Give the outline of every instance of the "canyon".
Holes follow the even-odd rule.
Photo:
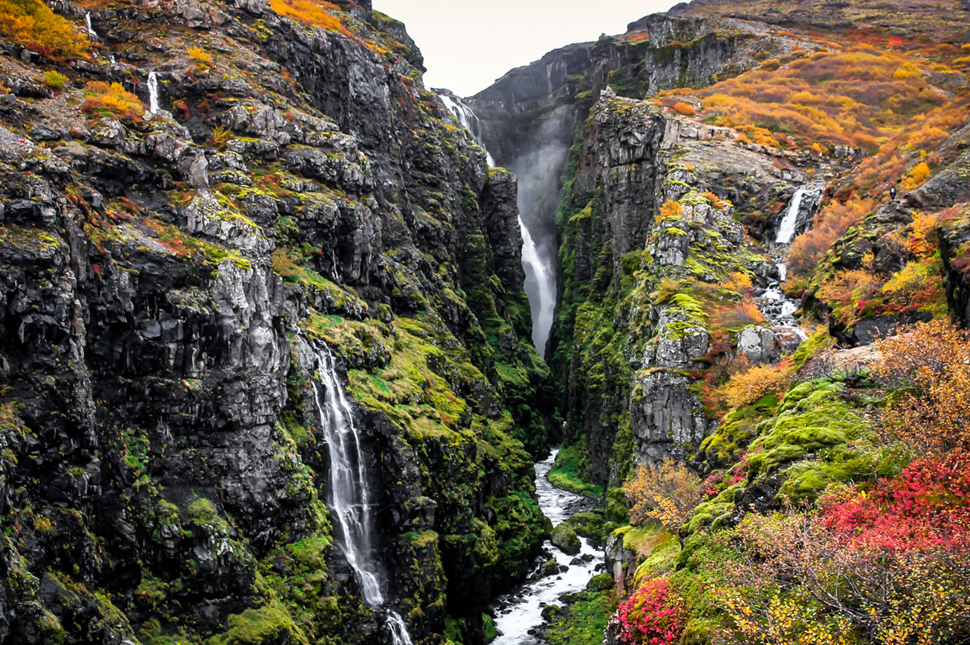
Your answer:
[[[935,320],[970,321],[969,20],[965,1],[805,3],[697,1],[631,22],[626,33],[565,47],[512,71],[473,97],[424,87],[421,51],[401,23],[361,2],[278,0],[144,2],[4,3],[18,30],[0,28],[0,382],[0,643],[132,645],[484,644],[637,642],[624,601],[660,584],[680,590],[679,631],[663,643],[733,642],[717,630],[746,624],[704,582],[727,570],[719,535],[859,485],[874,491],[918,461],[885,447],[875,420],[909,389],[878,377],[881,339]],[[696,480],[697,496],[670,521],[659,501],[648,520],[638,517],[631,480],[663,464]],[[895,642],[855,617],[844,642]],[[955,642],[968,633],[960,608],[936,642]],[[955,582],[940,607],[970,595]],[[942,495],[963,509],[964,492]]]

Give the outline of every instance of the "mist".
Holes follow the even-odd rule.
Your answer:
[[[544,357],[555,313],[557,286],[557,259],[558,247],[555,224],[555,215],[559,197],[560,177],[569,151],[560,134],[566,119],[564,113],[558,111],[548,117],[533,137],[531,150],[515,159],[509,168],[518,178],[518,205],[523,231],[523,266],[526,275],[525,290],[529,299],[533,323],[533,342],[538,352]]]

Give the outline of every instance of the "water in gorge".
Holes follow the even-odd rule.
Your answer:
[[[543,623],[542,610],[549,605],[561,605],[559,598],[564,594],[582,591],[595,573],[605,568],[603,547],[594,545],[588,538],[581,537],[582,552],[575,556],[568,555],[546,540],[545,549],[559,564],[567,566],[566,570],[554,575],[529,579],[521,588],[502,597],[496,603],[495,626],[501,634],[491,645],[528,645],[544,642],[533,631]],[[574,514],[587,510],[596,505],[590,498],[555,487],[549,481],[547,476],[555,461],[558,448],[547,459],[536,463],[536,486],[540,507],[555,527]]]
[[[321,426],[330,456],[330,485],[328,489],[328,507],[333,513],[337,535],[337,543],[355,572],[364,598],[369,605],[379,609],[385,602],[383,585],[385,579],[382,564],[375,556],[377,537],[375,522],[375,503],[370,480],[367,473],[368,456],[363,451],[360,432],[355,424],[352,410],[345,392],[338,379],[333,355],[327,346],[317,350],[319,384],[310,380]],[[395,612],[388,609],[385,615],[385,625],[395,645],[412,645],[404,620]]]
[[[802,200],[807,191],[804,187],[797,189],[792,198],[788,209],[779,227],[775,242],[781,244],[789,244],[794,236],[800,210]]]

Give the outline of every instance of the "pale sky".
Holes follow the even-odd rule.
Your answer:
[[[425,87],[446,87],[462,97],[473,95],[489,86],[509,70],[537,60],[548,51],[573,43],[596,40],[602,32],[611,35],[625,33],[627,24],[649,14],[665,11],[676,4],[678,0],[372,0],[375,9],[405,23],[409,34],[416,42],[425,58]]]

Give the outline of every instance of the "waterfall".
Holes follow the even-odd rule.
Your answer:
[[[328,447],[330,459],[330,484],[327,502],[335,517],[338,544],[357,576],[365,601],[373,607],[380,607],[385,601],[382,585],[384,575],[382,565],[375,556],[376,542],[376,530],[371,485],[367,472],[368,456],[363,453],[360,430],[355,425],[353,413],[345,392],[338,380],[334,358],[328,347],[317,351],[319,384],[310,380],[323,434]],[[412,645],[404,620],[394,611],[386,609],[385,624],[394,645]]]
[[[86,25],[88,33],[92,36],[97,38],[98,36],[92,25],[91,14],[90,12],[86,12]]]
[[[488,167],[495,167],[494,160],[484,144],[483,132],[480,120],[471,108],[459,99],[457,99],[439,90],[438,91],[438,97],[449,111],[454,115],[457,120],[472,136],[474,142],[486,152]]]
[[[798,188],[791,200],[789,208],[780,225],[776,239],[776,243],[787,244],[791,242],[794,235],[800,209],[801,202],[804,195],[807,191],[803,188]]]
[[[159,109],[158,81],[156,73],[154,71],[149,73],[148,77],[149,99],[150,97],[149,110],[151,114],[156,114]]]
[[[553,321],[556,295],[556,278],[552,262],[544,258],[533,237],[532,233],[520,215],[518,221],[523,240],[522,263],[526,278],[525,290],[529,299],[533,325],[533,343],[539,354],[543,356]],[[488,165],[494,167],[495,161],[485,146],[481,123],[474,111],[465,103],[442,90],[435,90],[439,98],[447,109],[453,114],[458,123],[470,133],[475,143],[485,151]],[[526,196],[522,183],[520,174],[519,206],[520,214],[523,208],[523,201]]]
[[[546,264],[542,260],[536,245],[523,219],[519,216],[518,220],[523,240],[522,263],[526,273],[527,280],[535,283],[535,298],[530,298],[530,308],[532,312],[533,324],[533,343],[540,355],[544,355],[544,350],[549,334],[553,320],[556,294],[555,279]]]

